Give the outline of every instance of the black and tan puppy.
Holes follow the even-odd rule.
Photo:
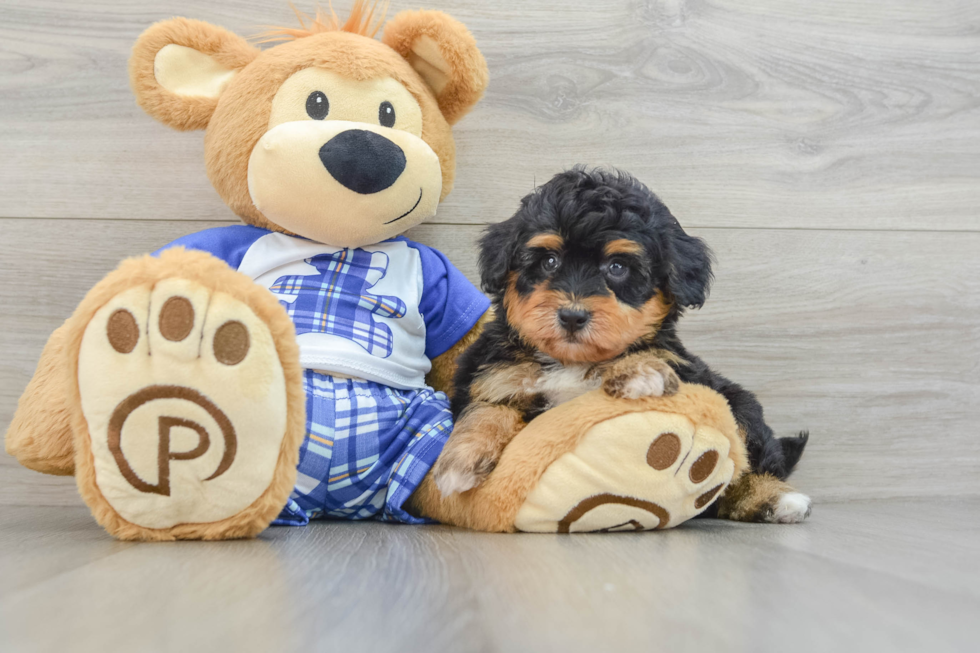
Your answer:
[[[494,300],[495,318],[459,360],[452,403],[457,425],[433,471],[437,486],[444,495],[475,488],[492,471],[504,448],[526,423],[548,408],[600,387],[611,395],[629,398],[672,393],[680,380],[707,385],[725,396],[745,437],[752,471],[731,486],[710,513],[740,521],[801,522],[810,512],[810,499],[783,483],[800,458],[808,435],[776,439],[764,420],[762,407],[752,393],[711,370],[703,361],[686,350],[676,334],[676,324],[686,308],[699,308],[706,300],[712,276],[710,250],[701,240],[687,235],[667,208],[648,188],[624,172],[577,168],[559,175],[524,198],[516,216],[490,227],[481,241],[480,264],[483,288]]]

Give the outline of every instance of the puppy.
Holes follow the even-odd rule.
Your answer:
[[[480,266],[483,288],[493,299],[495,315],[476,342],[459,357],[451,408],[457,420],[454,431],[433,470],[435,483],[444,495],[466,491],[480,484],[495,466],[503,450],[528,421],[549,408],[599,387],[613,396],[633,398],[674,393],[680,380],[709,386],[727,398],[747,445],[752,471],[731,485],[709,513],[739,521],[800,522],[810,513],[810,499],[783,483],[801,456],[808,437],[805,432],[791,438],[776,438],[763,419],[763,410],[753,393],[711,370],[701,359],[684,349],[675,329],[684,310],[704,305],[712,278],[711,252],[702,240],[688,235],[658,197],[630,175],[618,171],[578,167],[558,175],[525,197],[513,218],[491,226],[481,240]]]

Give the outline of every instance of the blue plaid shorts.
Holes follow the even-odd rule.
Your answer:
[[[307,396],[306,437],[301,446],[296,485],[288,502],[273,525],[306,525],[310,519],[329,518],[361,520],[375,518],[385,521],[419,524],[431,521],[409,515],[403,505],[435,462],[451,432],[453,423],[446,395],[431,389],[399,390],[375,382],[332,377],[312,370],[304,370],[304,383]]]

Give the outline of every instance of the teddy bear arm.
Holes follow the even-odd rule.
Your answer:
[[[456,371],[458,358],[467,348],[475,342],[482,332],[485,325],[493,319],[493,308],[487,310],[472,328],[454,346],[431,361],[432,366],[426,377],[426,383],[435,390],[446,393],[451,399],[453,391],[453,381]]]
[[[71,422],[71,402],[75,401],[75,394],[72,390],[71,376],[74,369],[67,354],[68,344],[74,336],[80,335],[73,321],[69,319],[51,335],[42,353],[34,375],[19,401],[17,410],[6,434],[5,445],[7,453],[15,457],[19,463],[33,470],[54,475],[72,475],[74,471],[74,452]]]

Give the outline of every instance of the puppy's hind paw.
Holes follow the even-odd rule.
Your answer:
[[[789,524],[802,522],[810,515],[812,507],[812,500],[807,495],[797,492],[789,492],[780,496],[772,513],[771,522]]]

